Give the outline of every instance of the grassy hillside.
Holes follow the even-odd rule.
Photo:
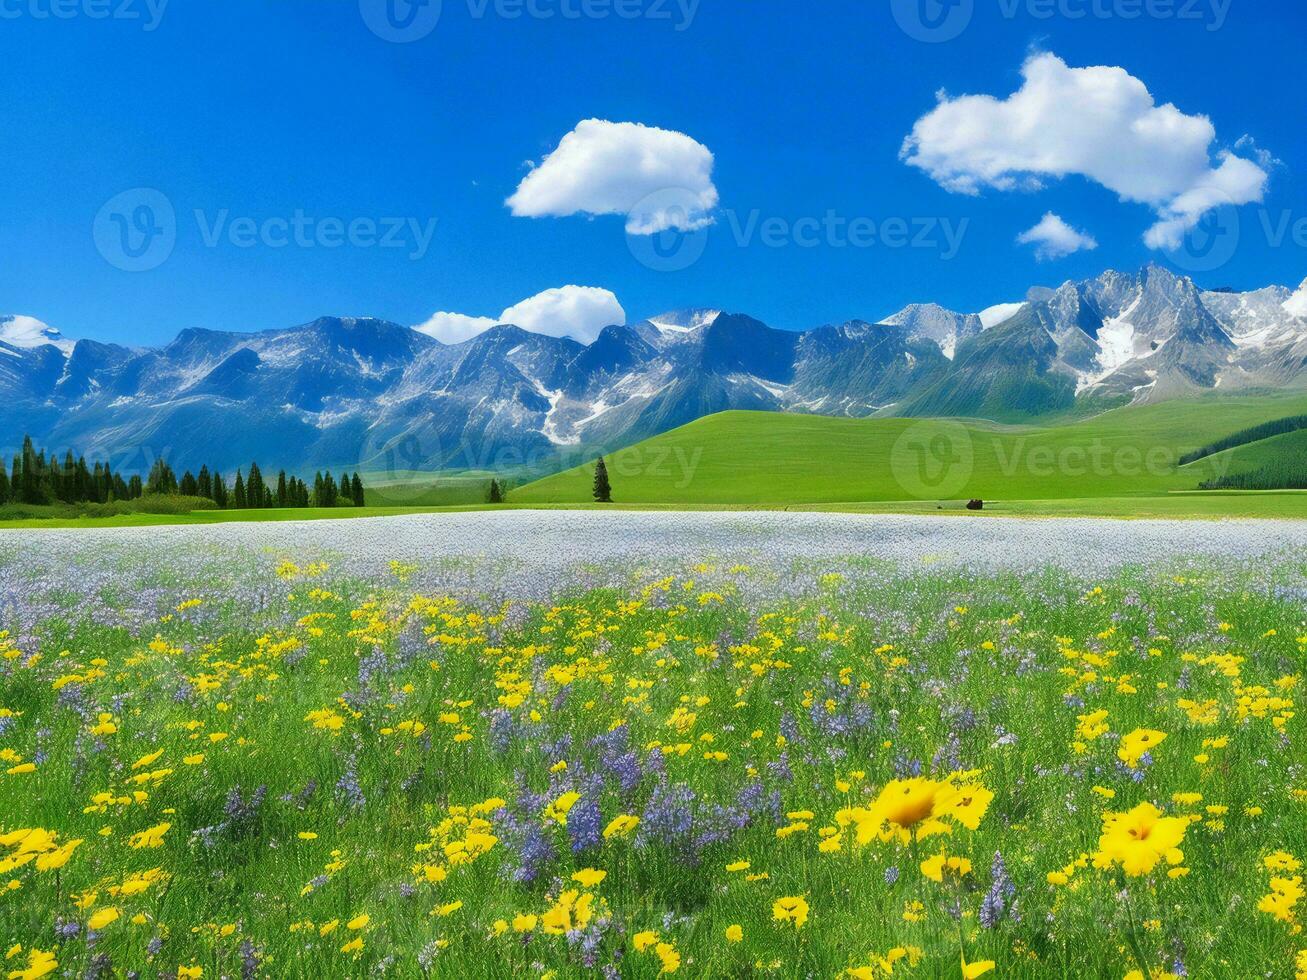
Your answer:
[[[491,478],[490,474],[426,474],[414,473],[402,479],[378,483],[368,483],[365,477],[365,502],[370,507],[432,507],[482,504],[486,501]]]
[[[607,456],[615,501],[630,504],[702,504],[805,505],[874,501],[939,500],[979,497],[991,500],[1058,500],[1078,498],[1152,496],[1196,488],[1201,481],[1225,474],[1240,454],[1255,453],[1255,443],[1179,468],[1178,456],[1242,429],[1307,409],[1307,394],[1212,398],[1117,409],[1094,418],[1056,426],[1007,426],[969,420],[847,419],[734,411],[711,416]],[[589,501],[593,466],[587,464],[519,488],[510,495],[512,504]]]
[[[1307,459],[1307,428],[1278,435],[1273,437],[1235,447],[1181,468],[1182,473],[1198,472],[1204,463],[1221,468],[1228,474],[1243,473],[1277,463],[1287,457],[1296,456]]]

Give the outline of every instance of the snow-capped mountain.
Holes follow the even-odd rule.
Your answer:
[[[936,344],[946,358],[953,360],[958,344],[980,333],[984,328],[984,323],[978,314],[957,314],[933,303],[911,305],[884,319],[883,323],[903,327],[912,338],[928,340]]]
[[[374,319],[326,317],[292,329],[245,333],[189,329],[161,349],[134,349],[88,340],[72,341],[30,317],[0,317],[0,425],[11,445],[28,432],[42,445],[112,458],[119,469],[143,468],[160,454],[182,468],[208,462],[228,469],[257,458],[308,469],[323,466],[395,471],[549,465],[562,453],[626,444],[720,410],[743,409],[846,415],[941,415],[1023,420],[1051,412],[1188,396],[1211,390],[1307,386],[1307,288],[1272,287],[1245,293],[1201,289],[1188,279],[1151,265],[1135,274],[1107,272],[1095,279],[1032,289],[1024,300],[964,315],[927,303],[909,306],[877,323],[855,320],[797,332],[774,329],[748,316],[706,309],[674,311],[628,325],[609,325],[589,346],[500,324],[463,343],[447,345],[405,326]]]
[[[67,354],[71,352],[74,342],[63,337],[59,330],[31,317],[25,316],[0,316],[0,354],[9,349],[29,350],[48,345],[54,346]]]

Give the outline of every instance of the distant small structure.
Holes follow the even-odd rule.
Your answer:
[[[970,499],[966,506],[968,510],[975,511],[979,511],[984,509],[984,501],[981,499]]]

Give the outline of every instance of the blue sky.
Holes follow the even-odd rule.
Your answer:
[[[1098,176],[1009,173],[963,194],[942,172],[958,165],[958,150],[931,146],[932,162],[901,159],[903,140],[936,105],[937,92],[1008,97],[1022,85],[1022,66],[1034,52],[1053,53],[1069,67],[1116,66],[1185,115],[1211,118],[1213,169],[1226,149],[1266,174],[1259,197],[1234,209],[1239,245],[1193,273],[1203,286],[1298,285],[1307,274],[1307,241],[1294,241],[1295,221],[1307,230],[1301,51],[1307,8],[1293,0],[959,0],[957,37],[935,43],[911,36],[916,0],[798,3],[769,0],[534,0],[535,17],[517,0],[444,0],[438,23],[421,39],[395,44],[368,28],[374,0],[228,0],[2,0],[0,34],[6,151],[0,194],[0,311],[37,317],[72,335],[146,345],[164,342],[185,327],[247,330],[287,326],[324,314],[368,314],[417,325],[439,310],[490,317],[545,289],[575,284],[612,290],[630,320],[671,308],[709,304],[794,329],[854,317],[876,319],[912,301],[934,300],[965,312],[1021,297],[1027,287],[1175,258],[1143,242],[1166,204],[1123,201],[1120,186]],[[648,267],[622,216],[516,217],[505,204],[529,171],[584,119],[637,123],[683,134],[711,154],[711,183],[718,197],[698,260],[674,272]],[[118,219],[106,217],[106,205],[137,187],[154,190],[174,209],[174,244],[165,261],[138,272],[112,250],[113,220],[135,221],[132,197]],[[794,240],[828,215],[882,229],[901,218],[922,247],[881,241],[857,247],[823,229],[809,248]],[[1051,259],[1015,240],[1051,212],[1098,247]],[[335,248],[316,236],[324,218],[355,224],[354,239]],[[312,224],[299,245],[282,234],[299,213]],[[1077,119],[1077,107],[1061,105],[1056,118]],[[993,145],[973,145],[964,152],[992,156]]]

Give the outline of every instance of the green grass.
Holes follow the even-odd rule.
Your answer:
[[[1006,426],[969,420],[851,419],[731,411],[703,419],[606,456],[615,499],[623,504],[679,504],[812,505],[983,498],[987,501],[1044,501],[1104,498],[1158,497],[1176,491],[1196,489],[1200,481],[1223,474],[1233,460],[1224,453],[1181,468],[1176,463],[1181,454],[1229,433],[1307,407],[1307,394],[1268,397],[1214,398],[1117,409],[1094,418],[1057,426]],[[515,489],[509,497],[514,504],[589,501],[593,465],[587,464]]]
[[[1307,859],[1301,664],[1307,647],[1299,598],[1303,567],[1157,569],[1103,575],[1090,582],[1058,575],[895,574],[850,563],[659,568],[554,601],[509,579],[486,605],[421,592],[418,567],[362,580],[261,555],[176,556],[166,552],[114,567],[4,568],[4,578],[39,573],[41,589],[11,592],[1,635],[0,943],[15,974],[47,955],[70,977],[111,967],[113,975],[233,977],[593,977],[606,965],[635,980],[652,980],[671,963],[682,977],[841,977],[904,948],[892,976],[958,978],[961,954],[1007,978],[1118,977],[1170,967],[1178,954],[1191,977],[1291,977],[1303,937],[1259,906],[1285,868]],[[971,807],[934,812],[948,833],[898,832],[878,801],[900,799],[911,771],[951,783]],[[1155,806],[1182,836],[1177,854],[1144,833],[1121,834],[1119,845],[1142,858],[1131,877],[1100,852],[1104,816]],[[968,863],[961,877],[932,881],[922,864],[942,849]],[[1005,879],[1012,883],[996,921],[981,927],[981,900]],[[1155,730],[1146,759],[1124,750],[1136,730]],[[805,921],[779,919],[777,902],[802,898]],[[598,835],[621,816],[639,820],[630,830]]]
[[[199,510],[186,513],[155,514],[147,513],[130,513],[107,516],[36,516],[0,522],[0,536],[5,529],[125,527],[253,522],[297,521],[391,516],[408,513],[423,513],[438,509],[433,507],[382,507],[366,506],[362,508],[347,507],[329,508],[276,508],[229,510]]]
[[[487,498],[491,475],[484,476],[415,474],[401,481],[365,486],[365,502],[374,507],[442,507],[483,504]]]
[[[1278,435],[1229,449],[1181,468],[1181,472],[1187,476],[1192,472],[1200,472],[1197,468],[1205,462],[1232,475],[1259,469],[1291,457],[1307,458],[1307,428]]]

